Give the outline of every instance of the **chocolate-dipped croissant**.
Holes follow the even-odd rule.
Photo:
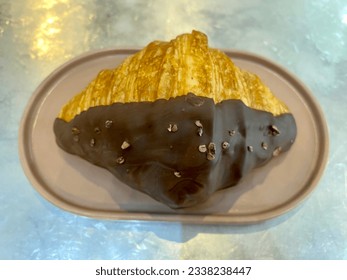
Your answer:
[[[205,201],[217,190],[233,186],[252,169],[266,163],[273,157],[289,149],[296,138],[296,127],[295,120],[285,104],[274,96],[268,87],[255,75],[240,69],[223,52],[208,47],[206,35],[195,30],[190,34],[184,34],[169,42],[154,41],[141,51],[129,57],[115,69],[101,71],[85,90],[71,99],[62,109],[55,121],[54,127],[57,143],[63,150],[81,157],[96,165],[106,168],[122,181],[132,187],[173,208],[189,207]]]

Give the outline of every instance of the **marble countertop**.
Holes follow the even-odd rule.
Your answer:
[[[62,0],[0,0],[0,152],[0,259],[347,259],[347,131],[345,122],[347,98],[347,2],[342,0],[245,1],[227,0],[200,1],[166,0],[132,1]],[[293,210],[277,218],[253,225],[195,225],[176,222],[98,220],[76,215],[60,209],[44,199],[33,187],[23,172],[18,153],[18,134],[21,118],[31,96],[39,84],[55,69],[69,60],[87,51],[128,46],[141,48],[154,39],[167,40],[193,29],[201,30],[209,36],[209,45],[218,48],[242,50],[258,54],[279,64],[298,76],[312,92],[322,108],[329,128],[330,152],[326,169],[314,192],[301,204]]]

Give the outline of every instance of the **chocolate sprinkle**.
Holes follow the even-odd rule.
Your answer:
[[[118,164],[123,164],[125,162],[125,158],[122,156],[121,156],[117,158],[116,161]]]
[[[199,145],[198,150],[203,153],[207,152],[207,149],[206,145]]]
[[[78,128],[74,127],[73,126],[71,130],[73,135],[77,135],[80,134],[80,130]]]
[[[247,150],[250,152],[253,152],[254,150],[253,146],[249,146],[251,145],[247,146]]]
[[[105,128],[111,128],[111,127],[113,123],[113,121],[111,120],[106,120],[105,123]]]
[[[267,151],[268,147],[267,143],[263,142],[262,141],[261,146],[265,151],[266,149]]]
[[[216,159],[215,158],[215,155],[213,154],[208,153],[206,158],[211,161],[212,160]]]
[[[276,157],[281,153],[282,149],[281,147],[276,147],[273,152],[272,154],[275,158]]]
[[[200,126],[197,131],[197,134],[201,137],[203,134],[203,130]]]
[[[210,144],[209,142],[208,148],[208,152],[212,154],[215,154],[216,152],[216,145],[215,144],[211,142]]]
[[[203,128],[203,126],[201,122],[199,121],[201,120],[196,120],[195,123],[196,126],[200,128]]]
[[[228,149],[230,146],[231,145],[227,142],[225,140],[222,144],[222,148],[224,149]]]
[[[195,124],[198,128],[197,133],[200,137],[201,136],[203,135],[203,126],[201,122],[199,121],[201,120],[197,120],[196,119]]]
[[[89,147],[94,147],[95,145],[95,140],[93,137],[90,141],[89,145],[91,146]]]
[[[123,141],[122,146],[121,144],[121,149],[124,150],[130,147],[131,146],[127,141]]]
[[[276,136],[280,134],[280,132],[278,128],[276,127],[278,126],[272,125],[269,126],[269,131],[271,135]]]
[[[229,130],[228,132],[230,136],[234,136],[236,133],[236,131],[234,130]]]
[[[169,124],[168,128],[166,129],[170,132],[177,132],[178,131],[178,127],[177,124]]]
[[[215,144],[211,142],[211,144],[210,142],[207,148],[207,159],[210,160],[214,160],[215,158],[216,150],[216,146]]]

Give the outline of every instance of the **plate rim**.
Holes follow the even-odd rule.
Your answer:
[[[36,191],[49,202],[55,206],[71,213],[87,217],[106,220],[138,220],[157,221],[176,222],[196,224],[250,224],[257,223],[272,219],[284,214],[290,211],[301,204],[313,191],[317,186],[324,173],[325,168],[327,164],[329,153],[329,135],[328,126],[322,109],[316,98],[308,87],[294,74],[279,64],[263,56],[247,51],[232,49],[219,49],[233,59],[240,59],[255,62],[273,70],[285,80],[290,79],[290,84],[299,92],[301,97],[310,104],[310,112],[315,118],[319,120],[320,125],[315,124],[320,131],[314,130],[318,136],[323,136],[321,142],[324,151],[319,154],[311,175],[305,182],[309,182],[310,187],[301,192],[293,199],[281,206],[274,207],[275,210],[268,209],[265,211],[254,214],[241,215],[227,214],[197,214],[165,213],[126,212],[95,209],[81,206],[77,206],[64,200],[42,186],[39,179],[35,174],[34,167],[30,166],[28,159],[32,152],[25,140],[29,138],[29,142],[32,143],[30,137],[24,137],[29,134],[34,120],[28,118],[31,112],[35,112],[38,105],[36,101],[41,99],[45,88],[50,88],[53,82],[52,79],[57,76],[63,75],[63,72],[67,71],[76,65],[92,57],[96,58],[111,55],[131,55],[141,50],[137,48],[105,48],[107,49],[94,50],[83,53],[63,63],[54,70],[36,87],[28,101],[20,121],[20,125],[18,135],[18,142],[19,156],[22,167],[27,178]]]

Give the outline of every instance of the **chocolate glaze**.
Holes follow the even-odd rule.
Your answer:
[[[153,198],[173,208],[189,207],[207,200],[211,194],[220,189],[233,186],[253,168],[263,165],[273,157],[289,149],[296,136],[296,125],[292,114],[285,114],[275,117],[270,113],[249,108],[238,100],[226,100],[215,105],[212,99],[189,94],[167,100],[161,99],[151,102],[125,103],[115,103],[111,105],[93,107],[77,115],[70,123],[58,118],[54,122],[54,130],[58,145],[66,152],[77,155],[96,165],[106,168],[118,178],[133,188],[148,194]]]

